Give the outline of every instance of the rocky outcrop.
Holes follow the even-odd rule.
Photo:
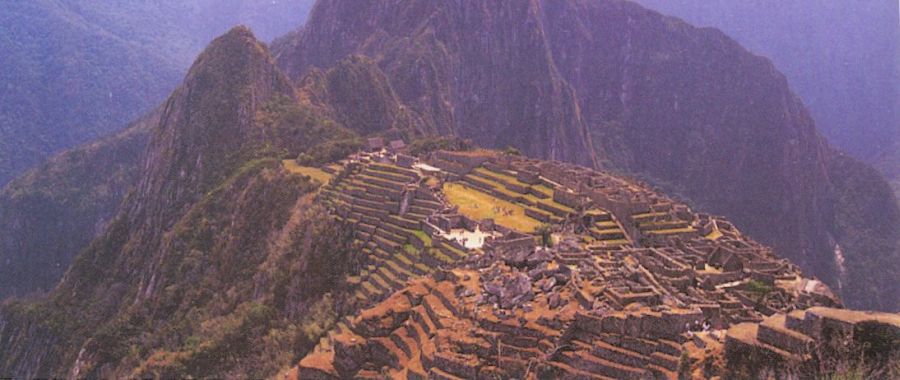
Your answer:
[[[129,222],[153,226],[170,225],[172,218],[185,212],[185,205],[195,202],[230,172],[252,156],[254,145],[262,144],[254,129],[256,112],[270,99],[278,95],[291,96],[293,92],[291,86],[271,62],[265,47],[257,41],[248,28],[239,27],[214,41],[199,57],[183,83],[166,102],[159,127],[155,129],[144,162],[144,175],[136,190],[136,201],[128,208]]]

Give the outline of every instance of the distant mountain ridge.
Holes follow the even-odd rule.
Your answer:
[[[268,40],[300,26],[311,4],[310,0],[275,1],[271,2],[238,0],[218,1],[205,0],[144,2],[111,2],[91,0],[14,0],[4,2],[0,22],[0,62],[4,69],[0,76],[0,156],[0,186],[54,153],[98,138],[119,129],[154,107],[173,89],[195,56],[209,40],[241,21],[259,27]]]
[[[880,158],[890,154],[900,142],[900,54],[900,4],[891,1],[865,0],[850,2],[821,2],[797,0],[750,0],[744,1],[714,0],[704,1],[634,0],[652,9],[681,18],[695,25],[719,28],[752,51],[772,58],[777,67],[786,74],[792,86],[802,98],[816,120],[817,127],[828,137],[831,143],[854,156],[877,166]],[[889,179],[900,180],[900,175],[892,171],[882,171]]]

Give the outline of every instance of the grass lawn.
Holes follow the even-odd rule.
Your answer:
[[[307,176],[313,179],[318,181],[323,184],[327,184],[330,179],[331,179],[331,175],[318,168],[301,166],[297,164],[295,160],[291,159],[287,160],[283,160],[283,164],[286,170],[293,174],[299,174]]]
[[[636,220],[634,221],[639,221],[643,219],[647,219],[652,218],[665,216],[667,214],[664,212],[647,212],[649,213],[644,213],[632,215],[632,219]]]
[[[532,188],[544,194],[549,197],[552,197],[553,193],[552,189],[544,185],[533,185]]]
[[[660,230],[648,231],[647,234],[662,235],[673,234],[684,233],[688,233],[696,231],[694,228],[690,227],[686,227],[684,228],[680,228]]]
[[[525,187],[529,187],[530,186],[521,182],[515,177],[511,175],[507,174],[500,173],[487,169],[483,167],[479,167],[474,170],[475,172],[492,177],[498,180],[503,181],[507,183],[513,184]]]
[[[502,226],[526,233],[531,233],[542,223],[525,215],[523,206],[508,202],[459,183],[444,183],[443,191],[449,202],[454,205],[459,207],[459,212],[468,217],[477,220],[489,218]],[[502,210],[512,211],[512,215],[506,215],[496,209],[498,207]]]

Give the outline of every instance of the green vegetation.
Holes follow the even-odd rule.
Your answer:
[[[667,229],[647,231],[648,234],[659,235],[675,234],[684,233],[688,233],[696,231],[693,227],[685,227],[683,228],[679,228]]]
[[[511,146],[508,146],[502,150],[502,153],[508,155],[517,156],[521,156],[522,154],[520,150],[516,148]]]
[[[521,182],[515,177],[508,174],[495,172],[482,167],[477,167],[474,171],[480,174],[493,178],[499,182],[501,181],[507,183],[518,185],[523,187],[527,187],[529,186]]]
[[[636,214],[631,217],[636,221],[642,220],[645,219],[649,219],[657,217],[661,217],[667,215],[665,212],[648,212],[646,213]]]
[[[311,6],[312,1],[281,1],[276,3],[242,0],[224,2],[207,0],[163,1],[125,1],[75,0],[62,2],[38,0],[34,1],[4,2],[0,21],[0,52],[4,69],[0,76],[4,89],[4,100],[0,112],[0,186],[53,154],[122,129],[129,123],[160,104],[178,84],[197,55],[210,40],[238,24],[250,24],[261,39],[268,41],[295,28]]]
[[[716,240],[722,237],[723,235],[721,231],[717,229],[715,229],[707,235],[706,234],[705,238],[711,240]]]
[[[283,160],[282,162],[286,170],[291,173],[303,175],[315,180],[324,185],[328,183],[332,176],[322,170],[317,168],[298,165],[296,160]]]
[[[751,280],[746,283],[747,290],[758,295],[763,296],[773,291],[774,289],[773,287],[762,282],[755,280]]]
[[[536,185],[532,186],[532,188],[544,194],[548,197],[552,197],[553,193],[553,190],[545,185],[539,184],[540,185]]]
[[[486,179],[483,177],[479,177],[473,176],[469,178],[473,181],[483,183],[488,185],[495,190],[506,195],[507,196],[514,199],[517,198],[523,198],[530,199],[535,203],[538,199],[532,195],[528,194],[521,194],[510,190],[506,188],[503,184],[491,179]]]
[[[0,194],[0,231],[7,231],[0,238],[0,262],[9,263],[0,267],[0,298],[15,294],[21,295],[39,289],[49,290],[56,284],[76,254],[88,245],[96,232],[97,221],[111,221],[128,188],[139,178],[139,161],[148,140],[150,127],[155,125],[156,118],[150,117],[136,124],[128,130],[103,140],[60,155],[13,181]],[[56,261],[61,265],[46,265]]]
[[[388,131],[399,133],[391,135],[409,141],[410,137],[419,133],[417,126],[424,126],[417,121],[415,114],[400,101],[387,76],[373,59],[362,55],[350,55],[337,62],[323,74],[319,73],[307,81],[308,88],[314,88],[318,95],[329,103],[334,119],[350,129],[367,136]]]
[[[835,236],[843,253],[847,279],[840,295],[849,307],[883,310],[900,310],[900,283],[895,279],[900,278],[900,227],[900,207],[891,189],[875,170],[849,157],[841,155],[831,161],[828,170],[834,188],[835,212]]]
[[[352,153],[358,151],[363,147],[362,140],[357,138],[348,138],[340,140],[329,141],[316,146],[297,156],[297,161],[305,165],[321,165],[337,161],[346,157]]]
[[[416,230],[412,233],[427,247],[431,247],[433,244],[431,237],[423,231],[421,230]]]
[[[454,183],[445,183],[443,189],[445,195],[450,203],[459,207],[460,213],[476,220],[487,219],[493,219],[497,224],[520,231],[530,233],[540,226],[540,222],[525,215],[523,206],[511,203],[500,199],[462,184]]]
[[[415,155],[422,155],[439,150],[454,151],[467,151],[473,149],[473,144],[469,141],[464,140],[457,137],[451,137],[440,136],[436,137],[426,137],[413,140],[408,147],[409,153]]]
[[[691,378],[690,374],[691,364],[691,359],[689,354],[687,350],[686,350],[681,353],[676,371],[679,379],[687,379]]]
[[[343,159],[363,146],[363,140],[354,132],[341,126],[330,119],[324,118],[312,109],[299,105],[296,101],[285,95],[278,95],[271,100],[257,113],[256,121],[260,128],[259,132],[269,144],[265,147],[284,158],[296,158],[299,165],[317,167]]]
[[[62,282],[50,296],[25,309],[41,310],[43,315],[27,318],[55,339],[56,348],[44,364],[53,371],[74,361],[85,341],[94,360],[84,371],[84,377],[100,377],[100,368],[111,366],[131,377],[202,377],[264,378],[272,375],[311,348],[308,337],[321,333],[333,318],[322,312],[322,319],[299,325],[302,316],[315,315],[308,309],[330,292],[338,306],[346,295],[340,286],[354,263],[351,231],[311,202],[318,185],[306,178],[285,172],[282,160],[318,145],[356,136],[290,99],[291,88],[283,77],[263,77],[278,95],[265,104],[248,126],[244,112],[253,111],[248,89],[259,84],[256,75],[272,68],[263,46],[252,40],[246,31],[239,30],[215,41],[199,60],[205,64],[193,70],[185,87],[196,91],[175,93],[168,109],[185,117],[168,119],[166,127],[157,129],[150,168],[133,174],[154,190],[132,193],[103,236],[82,252],[69,269],[70,279]],[[15,357],[16,347],[0,347],[0,358]],[[171,172],[182,172],[183,176],[167,177]],[[147,224],[131,224],[135,220],[147,220]],[[12,368],[0,359],[1,368]]]

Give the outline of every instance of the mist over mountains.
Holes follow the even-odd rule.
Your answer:
[[[648,7],[685,20],[695,25],[719,28],[754,53],[771,58],[773,62],[788,78],[790,84],[810,110],[818,127],[831,143],[854,156],[879,167],[884,174],[892,179],[900,180],[896,170],[900,129],[900,48],[900,4],[893,1],[867,0],[848,2],[839,1],[767,0],[732,1],[728,0],[693,1],[635,0]]]
[[[115,2],[86,0],[15,0],[4,2],[0,19],[0,65],[5,68],[0,73],[0,154],[0,186],[53,153],[94,139],[121,128],[159,103],[176,85],[198,52],[214,37],[240,23],[252,25],[264,40],[270,40],[301,25],[312,2],[307,0],[249,1],[239,0],[217,1],[119,1]]]

